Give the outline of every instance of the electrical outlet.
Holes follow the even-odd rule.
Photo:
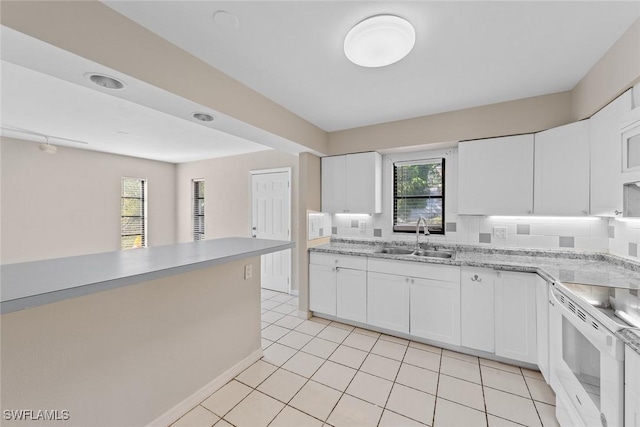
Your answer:
[[[252,264],[249,264],[244,266],[244,279],[247,280],[252,278]]]
[[[507,227],[493,227],[493,237],[499,239],[505,239],[507,236]]]
[[[366,222],[364,221],[359,221],[359,228],[361,232],[365,232],[366,230]]]

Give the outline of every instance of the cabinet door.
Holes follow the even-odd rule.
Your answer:
[[[367,319],[366,317],[367,295],[367,275],[366,271],[337,268],[336,275],[336,285],[337,299],[336,304],[337,316],[344,319],[365,323]]]
[[[494,283],[496,275],[494,270],[480,268],[462,267],[461,273],[461,346],[493,353],[495,350],[495,343],[494,339],[495,333]]]
[[[622,118],[631,110],[632,102],[632,91],[630,89],[590,118],[591,181],[590,200],[590,215],[614,217],[616,211],[623,213],[623,194],[621,178],[622,150],[620,138],[620,126]]]
[[[382,163],[381,154],[374,152],[365,152],[367,153],[350,154],[346,156],[346,180],[342,185],[346,185],[346,191],[347,197],[346,202],[348,212],[357,213],[382,213],[381,196],[381,173]]]
[[[536,306],[535,273],[500,272],[495,282],[495,339],[496,355],[528,363],[537,364]]]
[[[554,128],[535,134],[534,213],[538,215],[558,215],[577,216],[589,214],[589,182],[590,178],[589,131],[589,122],[585,120]]]
[[[459,156],[458,210],[459,214],[498,215],[527,215],[532,213],[533,207],[533,171],[534,167],[533,150],[533,135],[520,135],[515,136],[463,142],[459,144],[458,158]]]
[[[538,366],[547,383],[550,383],[549,360],[549,306],[548,283],[539,276],[536,275],[536,324],[537,346],[537,354]]]
[[[332,315],[336,316],[336,274],[334,268],[330,266],[310,264],[309,267],[309,307],[311,311]]]
[[[415,336],[460,346],[460,283],[410,278],[410,333]]]
[[[322,211],[333,213],[347,211],[346,180],[346,156],[334,156],[332,157],[323,157],[321,161],[322,169],[321,173],[322,177]]]
[[[399,332],[409,333],[409,288],[408,277],[369,272],[367,278],[367,323],[376,326]]]

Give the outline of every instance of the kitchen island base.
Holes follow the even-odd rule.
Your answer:
[[[261,356],[260,323],[260,276],[244,280],[244,265],[253,264],[253,271],[260,271],[260,256],[235,261],[131,285],[1,315],[2,410],[28,410],[67,411],[68,421],[37,421],[37,425],[92,426],[136,426],[169,424],[196,404],[201,394],[211,393]],[[3,426],[26,425],[24,421],[4,419]]]

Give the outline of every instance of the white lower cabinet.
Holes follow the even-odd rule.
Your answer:
[[[309,269],[309,306],[311,311],[361,322],[366,321],[366,273],[367,257],[362,257],[315,253],[311,253]]]
[[[527,273],[496,271],[486,268],[462,267],[461,272],[461,346],[491,353],[514,360],[536,364],[538,359],[537,347],[536,294],[537,274]]]
[[[640,356],[628,347],[625,347],[625,427],[640,427]]]
[[[549,341],[549,285],[546,280],[542,279],[540,276],[536,276],[536,324],[537,346],[537,364],[546,382],[550,384],[550,364]]]
[[[495,282],[495,355],[529,363],[537,364],[536,306],[536,274],[530,273],[508,272],[499,272]]]
[[[335,267],[321,265],[309,264],[309,307],[311,311],[332,315],[336,316],[336,290]]]
[[[461,267],[461,346],[493,353],[495,349],[495,309],[494,305],[495,295],[494,283],[497,276],[495,271],[490,269],[470,267]]]
[[[338,267],[336,273],[336,315],[341,318],[358,322],[365,323],[367,319],[367,275],[366,271],[342,268]]]
[[[415,278],[411,278],[409,282],[410,308],[410,334],[415,336],[460,346],[460,283]]]
[[[309,270],[309,304],[311,311],[433,341],[479,350],[513,360],[540,365],[543,375],[548,376],[549,365],[547,283],[534,273],[507,272],[475,267],[460,267],[351,256],[311,253]]]
[[[367,279],[367,323],[376,326],[403,333],[409,333],[409,278],[402,276],[373,272],[369,272]]]

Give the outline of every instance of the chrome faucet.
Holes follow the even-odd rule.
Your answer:
[[[419,244],[419,231],[420,223],[423,222],[424,226],[424,235],[427,236],[431,234],[428,230],[428,226],[427,221],[424,217],[420,216],[416,224],[416,242],[415,249],[418,250],[420,249]]]

